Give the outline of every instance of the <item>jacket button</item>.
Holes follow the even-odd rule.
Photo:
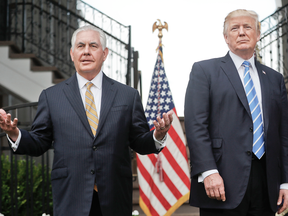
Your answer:
[[[248,151],[246,152],[249,157],[251,155],[251,151]]]
[[[253,132],[253,128],[250,128],[249,131],[252,132]]]
[[[92,148],[94,151],[97,150],[97,146],[96,148],[95,144]]]
[[[96,173],[95,172],[94,170],[91,170],[91,173],[92,175]]]

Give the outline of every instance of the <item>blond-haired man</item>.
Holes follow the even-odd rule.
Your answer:
[[[185,103],[185,123],[187,139],[191,157],[192,175],[190,201],[191,205],[200,207],[200,215],[226,216],[252,216],[275,215],[276,210],[280,213],[287,207],[288,199],[288,105],[286,91],[283,76],[279,73],[257,62],[254,56],[255,45],[260,38],[260,32],[258,16],[255,12],[246,10],[237,10],[228,14],[224,23],[224,38],[230,50],[225,57],[198,62],[193,65],[189,83],[187,89]]]

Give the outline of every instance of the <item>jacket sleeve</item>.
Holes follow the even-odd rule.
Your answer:
[[[38,106],[36,115],[30,132],[23,130],[21,130],[21,134],[22,134],[20,142],[17,151],[14,153],[19,154],[26,154],[32,156],[39,156],[46,152],[51,146],[52,145],[53,137],[52,130],[53,130],[50,116],[49,105],[47,101],[45,90],[43,90],[39,98]]]
[[[190,151],[191,171],[192,176],[198,175],[203,172],[214,169],[217,169],[216,163],[213,156],[211,139],[209,135],[209,128],[210,100],[210,86],[209,79],[206,73],[202,68],[200,63],[195,63],[192,68],[186,92],[184,109],[185,123],[186,136],[188,145]]]

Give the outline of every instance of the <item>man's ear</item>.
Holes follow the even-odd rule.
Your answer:
[[[74,62],[73,54],[72,47],[70,50],[70,56],[72,61]]]
[[[106,47],[103,52],[104,53],[104,57],[103,60],[105,61],[108,55],[109,51],[110,50]]]

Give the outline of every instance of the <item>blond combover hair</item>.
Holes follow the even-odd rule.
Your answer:
[[[251,10],[239,9],[236,10],[231,12],[230,12],[226,17],[224,21],[223,34],[224,35],[226,35],[230,19],[236,17],[244,16],[253,18],[255,20],[255,24],[257,32],[260,34],[260,24],[259,20],[258,15],[257,13]]]

